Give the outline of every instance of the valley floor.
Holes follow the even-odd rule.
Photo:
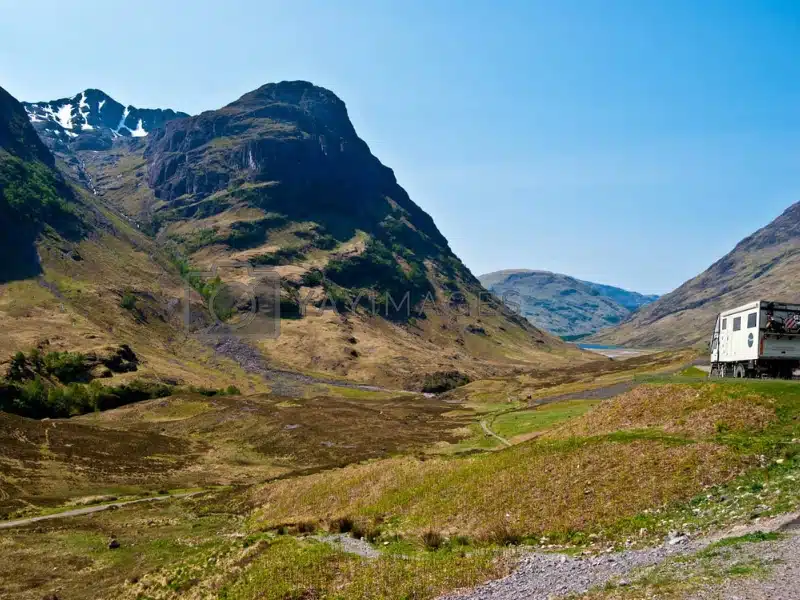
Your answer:
[[[691,353],[670,353],[473,382],[435,398],[313,383],[305,395],[203,396],[183,394],[65,420],[9,419],[0,443],[0,504],[6,505],[6,522],[0,526],[0,597],[23,600],[96,598],[149,599],[204,598],[285,600],[579,598],[598,600],[649,598],[797,598],[800,490],[800,383],[708,380],[695,369],[679,369],[693,360]],[[153,440],[156,450],[125,456],[140,439]],[[87,452],[85,439],[107,450]],[[110,446],[104,439],[129,440]]]

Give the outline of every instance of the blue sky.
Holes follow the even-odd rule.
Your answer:
[[[229,0],[225,2],[142,0],[132,3],[39,0],[35,5],[5,0],[0,25],[0,84],[20,99],[35,101],[71,96],[88,87],[99,87],[123,103],[144,107],[169,107],[193,113],[221,106],[266,82],[302,78],[334,90],[346,103],[357,130],[415,200],[431,214],[455,251],[476,274],[503,268],[543,268],[649,293],[665,293],[706,268],[746,235],[769,222],[800,196],[800,2],[763,0],[577,1],[301,1],[284,2]]]

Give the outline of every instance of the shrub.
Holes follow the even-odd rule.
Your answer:
[[[120,305],[123,309],[128,310],[132,310],[136,308],[136,296],[130,291],[125,291],[121,299]]]
[[[69,383],[88,379],[90,368],[84,355],[76,352],[51,352],[44,356],[43,365],[43,370],[45,374],[54,376],[63,383]]]
[[[136,402],[171,395],[175,389],[171,386],[155,382],[135,380],[130,383],[117,386],[104,386],[98,381],[93,381],[88,385],[74,382],[64,386],[46,382],[40,375],[35,375],[30,379],[20,382],[0,379],[0,411],[7,412],[34,419],[51,418],[65,418],[98,410],[106,410]]]
[[[330,523],[330,531],[334,533],[348,533],[352,530],[354,526],[354,522],[352,518],[348,517],[342,517],[335,520]]]
[[[301,280],[303,285],[307,287],[315,287],[321,285],[324,279],[324,276],[321,270],[316,269],[312,269],[303,274]]]
[[[29,378],[28,375],[30,371],[27,364],[27,360],[23,352],[19,351],[15,353],[10,362],[7,373],[7,379],[11,381],[21,381]]]
[[[313,534],[316,530],[316,523],[309,521],[303,521],[297,524],[297,529],[299,533],[304,534]]]
[[[355,539],[365,539],[367,531],[365,525],[361,522],[354,522],[350,532],[351,537]]]
[[[422,391],[426,393],[442,393],[456,388],[465,385],[470,382],[469,377],[464,374],[457,371],[441,371],[425,375],[422,386]]]
[[[430,529],[422,535],[422,540],[427,549],[433,550],[437,550],[442,547],[445,541],[444,537],[438,532]]]
[[[378,541],[380,537],[382,532],[380,528],[376,526],[372,527],[367,527],[364,538],[369,542],[374,544]]]
[[[483,537],[484,541],[502,546],[519,545],[522,541],[522,537],[518,532],[513,530],[508,524],[503,522],[494,525],[490,527]]]

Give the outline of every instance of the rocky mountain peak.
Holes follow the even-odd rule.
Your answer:
[[[222,108],[185,119],[171,121],[147,139],[148,182],[156,198],[172,204],[177,201],[187,204],[242,185],[262,186],[251,192],[251,203],[300,218],[329,215],[331,221],[343,221],[368,232],[391,216],[386,225],[405,231],[412,224],[410,235],[415,238],[421,235],[436,245],[447,248],[447,243],[429,216],[416,205],[398,184],[392,170],[382,164],[359,137],[349,119],[345,105],[333,92],[304,81],[291,81],[264,85]]]
[[[144,137],[167,122],[177,118],[188,117],[186,113],[177,112],[171,109],[141,109],[130,105],[126,106],[120,103],[101,90],[95,89],[87,89],[72,97],[49,101],[23,103],[26,112],[40,137],[51,149],[64,150],[69,147],[80,149],[100,149],[109,147],[115,137],[129,138]]]

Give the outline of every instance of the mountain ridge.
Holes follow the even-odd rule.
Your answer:
[[[110,149],[114,138],[131,138],[144,137],[173,119],[184,118],[189,114],[169,109],[144,109],[122,104],[103,91],[95,88],[88,88],[71,97],[47,101],[21,103],[30,121],[46,145],[54,152],[70,155],[74,151],[80,149],[101,150]]]
[[[612,329],[600,332],[590,339],[597,342],[630,345],[674,347],[701,343],[709,337],[717,314],[722,310],[735,307],[751,300],[767,299],[776,301],[797,302],[800,298],[800,201],[790,206],[774,220],[742,240],[727,254],[715,262],[706,270],[640,311],[629,320]]]
[[[593,333],[604,327],[620,322],[640,307],[654,300],[655,296],[632,292],[613,286],[585,281],[566,275],[543,270],[521,269],[507,269],[482,275],[478,278],[487,289],[507,299],[508,303],[519,307],[521,314],[534,324],[554,334],[570,339],[582,337]]]

